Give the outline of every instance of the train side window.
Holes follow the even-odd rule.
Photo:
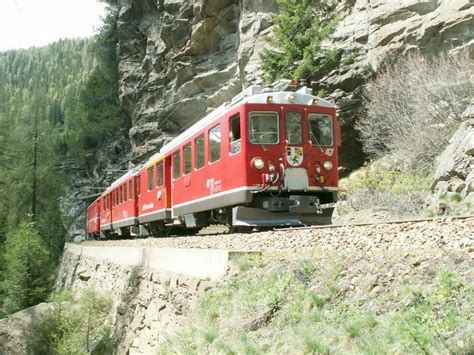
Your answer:
[[[236,114],[238,115],[231,117],[230,122],[230,133],[229,131],[230,139],[230,154],[235,154],[241,151],[241,139],[240,118],[240,114]]]
[[[132,199],[133,199],[133,183],[131,179],[129,182],[129,198]]]
[[[192,170],[192,152],[191,143],[189,143],[185,145],[183,149],[184,157],[184,175],[185,175],[189,174]]]
[[[312,113],[308,115],[309,129],[309,134],[313,145],[322,146],[333,146],[333,125],[331,116]]]
[[[176,179],[180,177],[181,173],[181,163],[180,152],[179,150],[173,153],[173,178]]]
[[[210,161],[211,163],[219,160],[220,158],[221,144],[221,136],[220,125],[216,125],[216,126],[212,128],[209,132],[209,137],[210,157]]]
[[[286,130],[286,137],[288,144],[293,145],[300,145],[302,142],[302,129],[301,114],[298,112],[286,112],[285,116]]]
[[[127,186],[126,182],[123,186],[123,201],[126,202],[127,200]]]
[[[154,187],[154,166],[152,166],[148,168],[148,191],[152,191]]]
[[[195,139],[195,161],[196,167],[195,165],[196,170],[202,168],[205,164],[205,148],[204,143],[205,141],[204,134],[201,135]]]
[[[118,192],[119,190],[119,199],[120,205],[123,201],[123,190],[122,186],[120,186]]]
[[[163,161],[161,161],[156,164],[157,176],[157,186],[162,186],[163,184]]]

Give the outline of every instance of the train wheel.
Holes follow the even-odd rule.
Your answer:
[[[167,237],[170,235],[170,231],[168,227],[163,223],[157,222],[153,223],[150,223],[149,227],[148,228],[152,237]]]
[[[248,226],[229,226],[229,234],[233,234],[238,233],[245,234],[250,233],[252,232],[254,227]]]

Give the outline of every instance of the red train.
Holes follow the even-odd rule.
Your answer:
[[[212,112],[167,144],[144,164],[133,169],[113,183],[103,194],[88,207],[86,232],[89,237],[120,235],[151,235],[164,236],[176,231],[194,230],[213,224],[226,224],[234,230],[257,227],[309,225],[331,223],[332,203],[337,201],[338,185],[338,148],[340,144],[340,129],[334,105],[327,101],[311,95],[311,90],[304,87],[296,91],[283,91],[289,86],[286,80],[279,88],[265,92],[258,86],[251,86],[231,101]]]

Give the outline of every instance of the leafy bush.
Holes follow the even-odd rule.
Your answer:
[[[433,59],[428,59],[418,54],[412,54],[387,67],[367,88],[366,95],[367,115],[359,120],[356,126],[360,133],[365,152],[370,156],[376,158],[391,152],[412,166],[427,170],[431,170],[435,157],[443,151],[457,126],[462,120],[462,114],[471,101],[474,90],[474,64],[466,52],[457,56],[442,55]]]
[[[73,354],[84,353],[112,353],[114,347],[114,343],[112,335],[112,328],[106,324],[111,305],[111,300],[107,297],[91,289],[87,289],[78,300],[74,300],[72,294],[66,291],[53,296],[51,300],[53,307],[52,312],[37,323],[33,325],[31,330],[32,336],[30,340],[29,348],[35,353]]]
[[[369,166],[363,167],[346,179],[341,181],[341,186],[344,191],[342,197],[347,200],[346,209],[349,207],[357,211],[362,210],[383,210],[398,217],[419,215],[423,210],[425,206],[425,201],[429,191],[431,180],[431,176],[425,172],[417,169],[405,168],[400,164],[400,168],[391,165],[383,167],[383,162],[379,161]],[[349,212],[341,206],[338,213],[343,214]]]

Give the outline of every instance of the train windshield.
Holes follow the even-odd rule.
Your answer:
[[[301,114],[298,112],[286,112],[285,116],[286,128],[286,137],[288,144],[293,145],[298,145],[302,143],[302,135]]]
[[[333,129],[332,118],[331,116],[312,113],[308,115],[309,129],[309,134],[313,145],[322,146],[333,146]]]
[[[279,120],[277,112],[251,112],[249,115],[249,131],[250,143],[255,144],[279,144]]]

